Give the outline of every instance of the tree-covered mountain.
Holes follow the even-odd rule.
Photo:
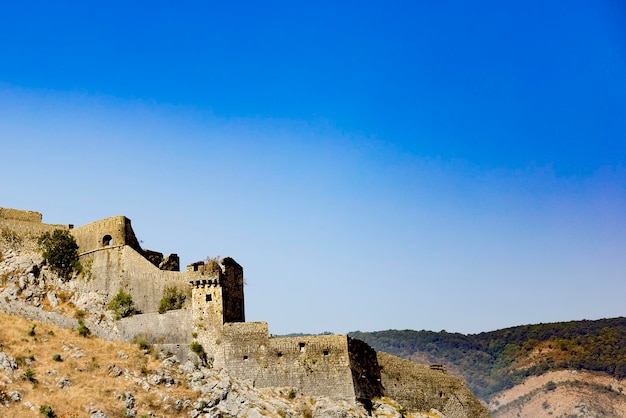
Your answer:
[[[458,333],[404,330],[392,330],[373,332],[351,332],[350,335],[366,342],[376,349],[414,361],[445,365],[450,372],[466,380],[469,388],[479,397],[486,400],[492,395],[520,383],[526,376],[539,375],[551,370],[566,369],[601,371],[619,379],[626,377],[626,317],[608,319],[576,321],[519,326],[485,333],[465,335]]]

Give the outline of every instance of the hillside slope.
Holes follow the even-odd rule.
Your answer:
[[[325,398],[304,396],[292,388],[260,389],[253,387],[252,382],[234,379],[224,371],[197,367],[191,361],[181,365],[175,357],[162,357],[143,344],[104,341],[93,337],[81,337],[76,331],[11,315],[0,313],[0,416],[13,417],[55,416],[68,418],[87,417],[99,418],[136,416],[171,417],[226,417],[231,416],[260,417],[367,417],[367,411],[356,404],[334,401]],[[372,417],[401,417],[402,408],[391,400],[382,397],[373,404]],[[404,414],[405,417],[423,418],[437,416],[429,413]]]

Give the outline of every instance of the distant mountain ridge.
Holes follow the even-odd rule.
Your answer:
[[[530,376],[538,376],[550,371],[569,369],[603,372],[616,379],[623,379],[626,375],[626,317],[575,321],[518,326],[484,333],[466,335],[458,333],[404,330],[392,330],[373,332],[350,332],[350,336],[363,340],[375,349],[418,362],[445,365],[450,372],[465,379],[474,394],[485,401],[501,391],[512,388]]]

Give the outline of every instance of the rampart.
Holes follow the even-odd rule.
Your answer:
[[[77,292],[98,294],[106,304],[122,289],[131,295],[138,314],[119,320],[111,334],[97,323],[93,324],[99,335],[131,341],[139,335],[184,358],[193,355],[188,348],[194,340],[202,345],[205,354],[200,357],[207,365],[226,369],[234,376],[250,380],[258,387],[296,387],[306,395],[321,396],[350,401],[359,400],[366,405],[375,397],[388,396],[413,409],[437,408],[451,418],[466,416],[489,416],[460,380],[445,374],[445,370],[434,370],[375,351],[364,342],[342,335],[307,336],[284,338],[275,338],[269,335],[267,322],[245,322],[244,276],[242,267],[232,258],[193,263],[183,272],[179,272],[177,255],[171,255],[164,258],[161,253],[141,248],[127,217],[115,216],[74,228],[70,225],[52,225],[42,223],[42,214],[35,212],[0,208],[0,228],[6,228],[21,236],[33,238],[44,232],[60,229],[70,230],[78,244],[83,273],[73,284]],[[173,287],[186,296],[183,308],[161,314],[157,309],[167,287]],[[60,314],[44,313],[46,317],[65,325],[68,320],[55,320]],[[14,308],[32,315],[38,315],[19,305]],[[473,414],[463,415],[465,410],[471,410]]]
[[[51,232],[56,229],[71,230],[74,225],[48,224],[42,223],[42,214],[38,212],[4,208],[0,208],[0,229],[5,228],[14,232],[22,239],[33,239],[46,232]]]

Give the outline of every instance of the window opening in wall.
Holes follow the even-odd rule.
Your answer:
[[[211,294],[207,294],[205,297],[206,302],[210,302],[212,300],[212,296]]]
[[[324,356],[328,356],[329,352],[328,350],[324,350],[323,353]]]
[[[112,239],[111,235],[106,234],[102,239],[102,245],[104,246],[108,246],[112,245]]]
[[[243,356],[243,360],[248,360],[248,356]]]
[[[305,345],[305,343],[304,342],[300,342],[299,345],[299,347],[300,351],[304,351]]]
[[[278,357],[282,357],[283,353],[282,355],[282,352],[278,352],[277,355]]]

